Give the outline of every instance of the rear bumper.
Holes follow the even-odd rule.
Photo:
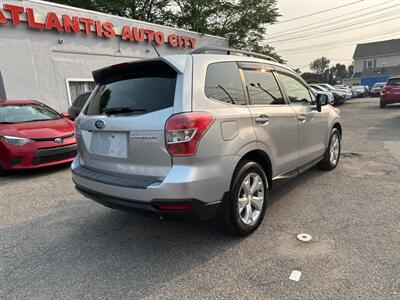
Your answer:
[[[142,210],[149,211],[162,216],[187,219],[199,221],[205,221],[215,219],[220,211],[220,208],[227,195],[224,195],[224,198],[217,202],[213,203],[205,203],[197,199],[176,199],[172,200],[160,199],[154,199],[147,203],[136,201],[128,200],[112,196],[89,190],[78,185],[75,185],[76,189],[84,196],[107,207],[124,211],[131,211]],[[177,205],[184,204],[188,205],[190,209],[179,211],[170,210],[168,211],[160,209],[160,205],[164,205],[166,204],[172,204]]]
[[[159,203],[176,204],[186,203],[191,205],[192,210],[184,213],[179,211],[179,215],[188,215],[200,220],[213,219],[229,188],[231,179],[235,166],[233,162],[234,157],[229,156],[200,160],[191,165],[174,165],[167,176],[158,182],[155,178],[148,177],[139,178],[135,176],[122,176],[86,168],[80,164],[80,155],[72,163],[72,178],[78,190],[84,195],[91,199],[113,208],[126,209],[138,208],[152,211],[162,214],[170,214],[175,212],[166,212],[156,207]]]
[[[385,95],[381,95],[380,100],[382,103],[389,104],[396,103],[400,103],[400,94],[383,94]]]

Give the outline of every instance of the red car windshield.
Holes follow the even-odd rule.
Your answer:
[[[0,106],[0,124],[11,124],[31,122],[40,121],[44,121],[60,119],[61,117],[57,112],[47,107],[42,105],[32,104],[23,104],[19,105],[10,105]]]

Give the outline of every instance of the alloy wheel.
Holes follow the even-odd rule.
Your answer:
[[[337,134],[334,134],[331,139],[330,148],[330,163],[335,167],[338,161],[340,149],[340,140]]]
[[[260,175],[256,173],[249,173],[243,180],[239,191],[238,198],[238,211],[240,218],[244,224],[250,226],[255,224],[260,217],[264,202],[265,190],[264,183]]]

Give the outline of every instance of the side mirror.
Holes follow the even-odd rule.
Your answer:
[[[71,117],[69,113],[68,112],[64,112],[60,114],[62,115],[61,116],[64,118],[72,119],[71,118]]]
[[[328,101],[328,96],[324,94],[318,94],[316,98],[317,98],[316,101],[317,109],[320,113],[321,111],[321,107],[327,105],[329,100]]]

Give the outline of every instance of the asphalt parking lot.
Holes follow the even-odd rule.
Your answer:
[[[231,237],[217,229],[215,223],[196,224],[167,220],[140,213],[130,214],[109,209],[87,200],[74,191],[68,167],[64,166],[32,172],[15,173],[0,179],[0,299],[23,298],[48,299],[52,298],[175,299],[233,298],[252,299],[399,299],[400,292],[400,105],[381,110],[377,99],[366,98],[350,101],[341,108],[344,121],[343,153],[338,168],[331,172],[324,172],[314,168],[272,191],[270,204],[263,223],[256,233],[245,239]],[[308,244],[296,240],[296,233],[307,232],[314,238]],[[288,280],[292,270],[300,270],[303,274],[298,282]]]

